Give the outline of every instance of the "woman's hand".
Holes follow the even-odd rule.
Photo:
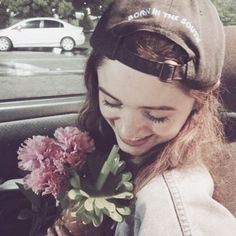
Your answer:
[[[51,228],[48,228],[46,236],[72,236],[72,234],[67,230],[63,227],[57,226],[56,225],[55,229]]]
[[[96,228],[92,225],[91,224],[87,225],[84,224],[75,217],[71,216],[70,211],[70,210],[66,209],[68,210],[63,210],[60,217],[54,222],[53,226],[48,229],[47,232],[46,236],[97,236],[104,235],[100,233],[102,229],[101,227]]]
[[[46,236],[73,236],[73,234],[69,232],[69,230],[64,226],[63,222],[59,219],[54,223],[53,227],[48,228]]]

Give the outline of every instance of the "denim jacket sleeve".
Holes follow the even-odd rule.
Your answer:
[[[236,219],[228,210],[212,198],[214,185],[211,177],[208,171],[203,167],[198,167],[181,170],[173,170],[156,177],[152,180],[136,194],[135,213],[125,221],[117,225],[115,236],[217,236],[236,236]]]

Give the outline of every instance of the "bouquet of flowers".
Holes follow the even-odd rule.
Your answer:
[[[131,214],[129,202],[133,197],[133,185],[131,182],[132,176],[130,172],[126,171],[124,161],[121,161],[118,151],[118,147],[115,145],[108,156],[102,156],[97,154],[94,142],[87,132],[83,132],[75,127],[57,128],[53,138],[46,136],[34,136],[26,140],[18,150],[19,168],[28,172],[24,179],[24,186],[19,185],[20,189],[26,193],[32,199],[36,199],[28,192],[31,190],[38,196],[52,195],[55,199],[58,207],[63,211],[69,212],[70,216],[77,221],[97,227],[101,225],[105,217],[108,217],[115,222],[119,222],[123,221],[124,217]]]

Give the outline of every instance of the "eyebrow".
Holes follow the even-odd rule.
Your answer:
[[[139,107],[139,108],[151,110],[155,110],[168,111],[176,111],[176,109],[172,107],[168,106],[156,106],[158,107],[154,106],[143,106]],[[103,93],[110,97],[118,102],[122,103],[121,101],[112,95],[103,88],[99,86],[99,90]]]
[[[121,101],[112,95],[103,88],[99,86],[99,90],[103,93],[110,97],[119,102],[121,102]]]

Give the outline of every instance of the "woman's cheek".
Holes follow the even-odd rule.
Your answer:
[[[177,136],[181,129],[183,125],[183,122],[179,122],[178,120],[171,118],[169,120],[162,124],[154,124],[157,126],[153,126],[153,132],[157,134],[163,141],[168,141],[172,139]]]
[[[154,133],[166,134],[168,132],[173,128],[171,128],[173,124],[170,120],[168,120],[160,123],[156,122],[157,123],[153,122],[152,125],[152,129]]]
[[[114,119],[116,118],[118,114],[117,110],[113,108],[107,107],[105,105],[101,104],[100,107],[101,114],[102,114],[105,119]]]

